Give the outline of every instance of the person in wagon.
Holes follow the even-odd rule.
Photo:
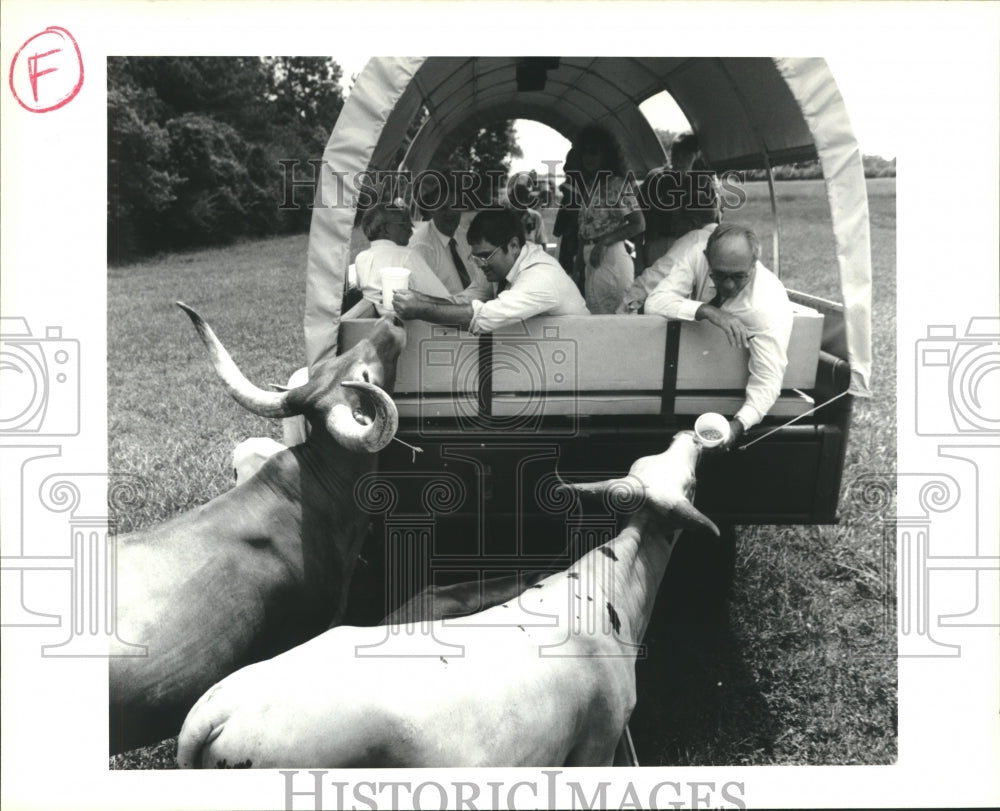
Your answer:
[[[578,216],[578,246],[577,267],[582,271],[587,306],[592,313],[613,313],[634,278],[635,268],[625,242],[642,234],[645,228],[644,217],[633,189],[627,166],[616,141],[609,131],[599,126],[589,125],[582,129],[573,145],[579,154],[580,171],[578,181],[581,204]]]
[[[658,280],[645,301],[645,312],[685,321],[706,320],[723,332],[731,346],[749,350],[749,374],[745,402],[730,420],[730,436],[725,445],[728,449],[750,428],[761,421],[778,399],[787,364],[787,351],[793,323],[792,309],[785,289],[780,280],[760,262],[760,242],[751,228],[732,223],[711,223],[680,238],[643,276],[650,275],[646,282]]]
[[[458,326],[474,334],[487,333],[537,315],[587,315],[589,311],[577,287],[556,259],[547,253],[541,245],[526,241],[523,223],[517,212],[503,209],[492,209],[478,213],[471,223],[466,236],[471,250],[468,257],[497,288],[497,296],[489,301],[454,302],[435,298],[411,289],[394,291],[393,305],[396,315],[405,320],[419,319],[434,323]]]
[[[645,229],[641,245],[637,246],[636,273],[641,273],[661,257],[680,236],[711,221],[719,222],[721,210],[721,197],[716,176],[708,170],[695,170],[696,162],[700,162],[700,149],[697,137],[691,133],[682,133],[675,138],[670,147],[670,165],[655,168],[648,173],[638,194],[645,218]]]
[[[359,287],[364,297],[375,305],[380,315],[387,311],[383,308],[381,270],[388,267],[402,267],[411,270],[410,284],[413,288],[429,295],[447,297],[449,292],[420,254],[406,245],[414,229],[407,209],[393,203],[377,202],[364,213],[361,224],[363,232],[370,242],[370,247],[358,253],[355,264]]]
[[[417,191],[417,201],[421,214],[427,219],[415,226],[408,246],[418,253],[435,273],[455,302],[486,301],[494,296],[493,288],[478,267],[465,261],[462,257],[455,236],[461,222],[462,214],[454,188],[449,184],[443,184],[432,174],[427,176]]]
[[[526,241],[545,246],[548,240],[542,215],[537,209],[531,206],[537,205],[540,196],[538,192],[532,188],[532,181],[528,174],[520,173],[511,185],[504,205],[520,214],[524,225],[526,236]]]
[[[561,264],[567,273],[573,276],[579,289],[583,292],[583,279],[576,273],[575,261],[578,250],[578,228],[579,200],[574,178],[579,177],[579,162],[577,152],[572,148],[567,153],[564,163],[565,180],[557,187],[560,194],[560,203],[553,226],[553,236],[559,239],[558,257]]]

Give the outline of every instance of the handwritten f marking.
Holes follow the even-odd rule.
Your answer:
[[[28,70],[34,101],[38,103],[38,78],[47,74],[56,72],[59,68],[51,68],[39,70],[38,65],[39,60],[57,53],[61,53],[62,49],[56,48],[43,53],[33,55],[28,58]]]

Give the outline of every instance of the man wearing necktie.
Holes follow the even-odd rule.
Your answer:
[[[723,332],[732,347],[749,350],[746,401],[730,421],[730,437],[724,447],[731,448],[747,429],[760,422],[777,400],[787,365],[787,351],[793,320],[791,306],[782,282],[759,261],[761,243],[750,228],[731,223],[711,223],[678,239],[665,254],[643,273],[631,290],[652,290],[645,299],[645,313],[662,315],[675,320],[706,320]]]
[[[423,214],[430,218],[416,226],[408,246],[418,253],[433,270],[455,302],[486,301],[493,297],[493,288],[482,273],[474,264],[470,267],[463,259],[455,238],[455,234],[461,222],[462,210],[453,191],[441,188],[437,181],[420,190],[420,206]]]

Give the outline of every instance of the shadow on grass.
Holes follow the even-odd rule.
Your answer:
[[[678,765],[734,765],[770,760],[778,725],[759,690],[747,664],[742,644],[731,629],[728,617],[728,593],[735,563],[735,540],[731,528],[722,528],[722,539],[686,534],[679,540],[659,592],[645,640],[646,655],[636,663],[637,701],[629,726],[641,766]]]

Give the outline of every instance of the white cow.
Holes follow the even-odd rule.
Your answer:
[[[573,487],[609,497],[633,494],[636,510],[620,535],[581,558],[566,571],[547,577],[515,599],[458,620],[392,626],[336,628],[273,659],[246,667],[219,682],[198,701],[185,720],[179,739],[178,762],[181,767],[231,766],[344,768],[349,767],[562,766],[609,765],[635,702],[635,657],[676,539],[684,526],[719,531],[689,500],[701,448],[692,432],[680,432],[666,452],[637,460],[626,478]]]
[[[237,444],[233,451],[232,461],[235,483],[238,486],[253,476],[270,457],[281,451],[285,450],[287,446],[267,437],[251,437]]]
[[[270,457],[283,450],[305,443],[310,433],[308,421],[300,414],[282,419],[282,443],[266,437],[252,437],[242,441],[234,449],[232,456],[235,484],[238,485],[252,477]],[[286,385],[271,384],[271,388],[281,392],[285,392],[298,389],[309,382],[308,368],[304,367],[294,372]]]

